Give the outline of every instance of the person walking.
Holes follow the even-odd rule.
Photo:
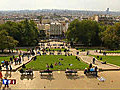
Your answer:
[[[11,63],[9,63],[10,75],[11,78],[12,67]]]

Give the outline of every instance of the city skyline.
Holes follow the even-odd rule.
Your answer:
[[[0,3],[0,10],[4,11],[5,10],[30,10],[45,9],[62,9],[77,10],[81,10],[96,11],[104,11],[108,8],[110,8],[110,11],[120,11],[120,7],[119,5],[120,1],[118,0],[11,0],[13,1],[9,0],[1,0]]]

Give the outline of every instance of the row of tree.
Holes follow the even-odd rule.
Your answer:
[[[2,51],[7,48],[7,49],[11,49],[15,47],[16,45],[19,46],[34,46],[38,44],[40,34],[37,28],[35,23],[33,21],[29,20],[26,19],[26,20],[19,22],[18,23],[9,21],[4,24],[0,25],[0,48]]]
[[[112,26],[107,25],[109,26],[107,26],[102,24],[102,25],[99,23],[95,21],[87,20],[80,21],[76,19],[77,20],[72,21],[69,26],[68,31],[66,33],[66,37],[68,40],[68,41],[77,43],[82,44],[84,44],[86,46],[103,46],[110,49],[117,49],[119,48],[120,40],[120,23],[117,23]]]

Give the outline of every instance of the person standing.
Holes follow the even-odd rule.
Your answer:
[[[93,58],[93,64],[95,64],[95,58]]]
[[[0,77],[1,81],[3,76],[1,70],[0,72]]]
[[[28,61],[29,59],[29,54],[28,56]]]
[[[9,80],[5,77],[4,77],[3,82],[4,86],[5,84],[4,89],[7,88],[5,87],[9,88]]]
[[[13,60],[11,56],[10,59],[11,63],[13,63]]]
[[[24,53],[22,56],[22,61],[24,61]]]
[[[8,65],[9,65],[8,61],[5,61],[6,70],[8,70]]]

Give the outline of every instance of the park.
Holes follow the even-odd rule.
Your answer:
[[[80,90],[87,89],[119,89],[120,85],[119,81],[120,81],[119,75],[120,75],[120,60],[119,37],[119,29],[114,27],[119,27],[119,23],[113,26],[109,26],[101,25],[94,21],[84,21],[75,20],[71,22],[67,32],[62,35],[56,39],[49,39],[42,31],[42,33],[37,30],[36,26],[33,21],[26,20],[19,23],[11,22],[7,22],[0,26],[0,63],[1,61],[0,70],[1,70],[0,75],[1,80],[0,89],[6,89],[5,80],[9,81],[8,85],[8,89],[42,89],[40,90],[49,89],[47,90],[54,89],[69,89],[67,90],[74,89],[82,89]],[[115,28],[116,32],[111,38],[113,32],[111,28]],[[62,37],[65,36],[65,38]]]
[[[95,88],[98,89],[111,88],[110,86],[112,85],[112,88],[118,88],[119,88],[119,84],[117,84],[119,81],[119,74],[120,72],[118,70],[120,69],[119,66],[120,60],[119,53],[110,53],[106,54],[106,56],[101,53],[100,54],[98,49],[96,53],[96,49],[84,49],[86,50],[70,48],[70,46],[58,46],[59,43],[63,44],[63,42],[49,42],[51,43],[51,49],[50,46],[47,46],[48,43],[44,43],[44,49],[43,46],[36,47],[36,49],[34,49],[35,55],[30,55],[28,53],[30,53],[31,52],[26,49],[18,49],[18,55],[16,55],[14,56],[17,58],[22,51],[22,53],[27,53],[24,57],[24,62],[22,59],[21,64],[17,64],[15,65],[13,61],[12,67],[12,71],[6,70],[6,68],[4,67],[2,67],[2,72],[5,77],[6,75],[9,80],[11,79],[16,80],[16,84],[10,84],[10,88],[13,89],[26,89],[24,88],[31,89],[75,89],[79,88],[80,89],[88,89],[86,88],[95,89]],[[85,68],[89,68],[89,64],[92,63],[93,67],[97,66],[99,70],[98,71],[98,75],[97,77],[91,74],[89,75],[85,75],[84,72]],[[10,57],[14,57],[12,56],[3,56],[1,58],[0,56],[1,63],[3,60],[10,61]],[[52,68],[50,67],[49,68],[52,72],[42,72],[47,69],[46,65],[48,64],[49,66],[52,64],[53,66]],[[76,73],[69,73],[67,74],[65,73],[67,68],[68,68],[71,70],[76,71]],[[29,73],[27,70],[31,69],[33,72],[33,74],[29,74]],[[21,73],[20,71],[23,67],[25,72]],[[94,65],[93,63],[93,56],[96,60]],[[53,46],[53,44],[54,43],[58,43],[57,46]],[[104,81],[100,81],[101,79],[100,80],[101,77],[104,78]],[[102,64],[102,62],[105,62],[106,60],[107,64]],[[89,55],[87,55],[87,53],[89,50]],[[25,64],[25,68],[24,69],[23,64]],[[17,50],[14,50],[14,52],[17,52]],[[55,54],[50,54],[50,53],[54,53]],[[28,56],[29,55],[29,59],[28,61]],[[36,59],[33,58],[36,56]],[[66,52],[64,52],[65,50],[66,48]],[[64,48],[64,49],[61,48],[65,47]],[[79,54],[77,53],[78,51],[79,53]],[[61,64],[58,63],[60,62]],[[1,87],[2,89],[2,84]]]

